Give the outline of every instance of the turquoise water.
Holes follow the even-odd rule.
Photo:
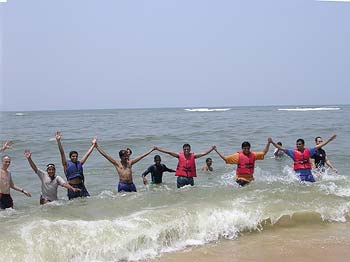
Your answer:
[[[13,149],[6,151],[13,158],[10,167],[15,184],[31,192],[33,198],[27,198],[18,192],[12,191],[16,209],[0,211],[0,231],[1,261],[123,261],[146,260],[170,251],[180,250],[190,245],[201,245],[221,239],[238,239],[241,232],[267,229],[266,224],[277,226],[279,221],[289,218],[292,224],[304,223],[347,222],[350,214],[350,150],[348,140],[350,125],[350,105],[331,106],[306,106],[300,109],[294,106],[248,107],[231,107],[212,109],[144,109],[14,112],[1,112],[0,141],[10,139],[14,141]],[[262,151],[270,135],[289,149],[293,147],[297,138],[304,138],[307,146],[314,146],[314,136],[321,136],[326,139],[336,132],[338,138],[325,147],[327,154],[339,171],[337,175],[329,171],[315,184],[301,184],[291,170],[291,160],[286,158],[279,161],[272,158],[273,146],[264,160],[256,163],[255,182],[244,188],[238,188],[234,181],[235,166],[225,165],[215,152],[208,154],[213,160],[214,172],[204,173],[199,170],[205,163],[206,156],[197,160],[198,175],[194,187],[176,188],[176,179],[173,173],[164,173],[164,184],[160,186],[152,185],[144,186],[140,175],[153,161],[154,152],[133,166],[134,179],[138,193],[116,193],[118,178],[114,167],[95,150],[84,166],[86,184],[92,198],[67,201],[66,190],[59,188],[60,201],[39,207],[40,181],[30,168],[24,156],[24,149],[30,148],[34,162],[42,169],[50,162],[57,164],[57,174],[64,177],[60,162],[60,157],[54,135],[58,129],[62,132],[62,143],[67,155],[70,150],[77,150],[81,157],[89,147],[92,137],[96,136],[101,147],[116,159],[120,150],[129,147],[133,150],[132,158],[146,151],[154,145],[177,152],[181,152],[183,143],[191,143],[192,151],[198,153],[206,150],[214,143],[225,156],[237,152],[243,141],[250,141],[253,151]],[[163,164],[176,169],[177,159],[161,153]]]

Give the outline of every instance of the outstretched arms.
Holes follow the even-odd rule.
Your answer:
[[[218,151],[216,147],[214,149],[219,156],[226,162],[226,158],[225,157],[222,153]]]
[[[24,154],[28,161],[31,167],[36,174],[38,172],[38,168],[37,167],[33,161],[31,157],[31,153],[29,149],[25,149],[25,153]]]
[[[102,155],[109,161],[114,165],[116,166],[120,166],[120,162],[110,156],[105,152],[101,149],[96,140],[95,145],[96,149],[98,150],[101,155]]]
[[[10,149],[13,143],[12,141],[6,141],[0,149],[0,152],[2,152],[6,150],[6,149]]]
[[[97,141],[96,137],[95,139],[94,137],[91,142],[91,146],[90,147],[83,157],[82,157],[80,161],[82,165],[86,162],[87,158],[89,157],[93,150]]]
[[[271,141],[268,137],[268,141],[263,151],[262,151],[264,154],[265,156],[269,150],[270,142],[271,144],[272,138]]]
[[[323,142],[315,146],[316,149],[318,149],[324,146],[335,139],[336,137],[335,133],[333,136],[326,141]]]
[[[152,148],[148,150],[148,151],[141,155],[136,157],[130,161],[131,166],[132,165],[136,163],[142,159],[143,158],[150,154],[150,153],[156,149],[156,147],[152,147]]]
[[[155,146],[155,150],[159,150],[157,151],[168,154],[174,157],[179,158],[179,154],[175,152],[170,151],[156,147]]]
[[[199,158],[208,154],[215,149],[216,149],[216,147],[214,144],[211,148],[206,151],[202,153],[195,154],[194,156],[195,160],[197,158]]]
[[[271,137],[268,138],[268,143],[274,144],[273,145],[273,146],[284,152],[286,152],[286,148],[285,148],[282,146],[281,146],[274,142],[273,141]],[[268,144],[267,147],[269,146]]]
[[[61,136],[62,136],[60,131],[57,131],[55,137],[58,144],[59,151],[61,156],[61,159],[64,170],[64,172],[66,172],[65,169],[66,170],[68,165],[66,159],[65,155],[61,142]]]

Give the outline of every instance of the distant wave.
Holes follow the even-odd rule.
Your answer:
[[[227,111],[232,109],[230,108],[197,108],[195,109],[184,109],[185,111],[194,112],[207,112],[222,111]]]
[[[305,107],[297,107],[295,108],[281,108],[277,110],[282,111],[329,111],[340,110],[340,108],[336,107],[319,107],[315,108]]]
[[[24,116],[24,113],[23,113],[17,112],[19,113],[15,113],[16,116]]]

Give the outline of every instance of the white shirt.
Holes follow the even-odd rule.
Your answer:
[[[52,180],[48,174],[48,173],[38,169],[37,174],[39,177],[42,183],[41,187],[41,191],[42,197],[47,199],[51,201],[59,199],[57,197],[57,193],[58,185],[62,186],[66,183],[63,178],[62,178],[59,176],[54,176],[56,177]]]

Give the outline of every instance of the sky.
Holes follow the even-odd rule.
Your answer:
[[[274,105],[329,105],[350,104],[350,2],[327,2],[311,0],[249,0],[85,0],[25,0],[9,0],[0,4],[1,28],[1,103],[0,110],[8,111],[128,108],[195,107],[218,107]]]

